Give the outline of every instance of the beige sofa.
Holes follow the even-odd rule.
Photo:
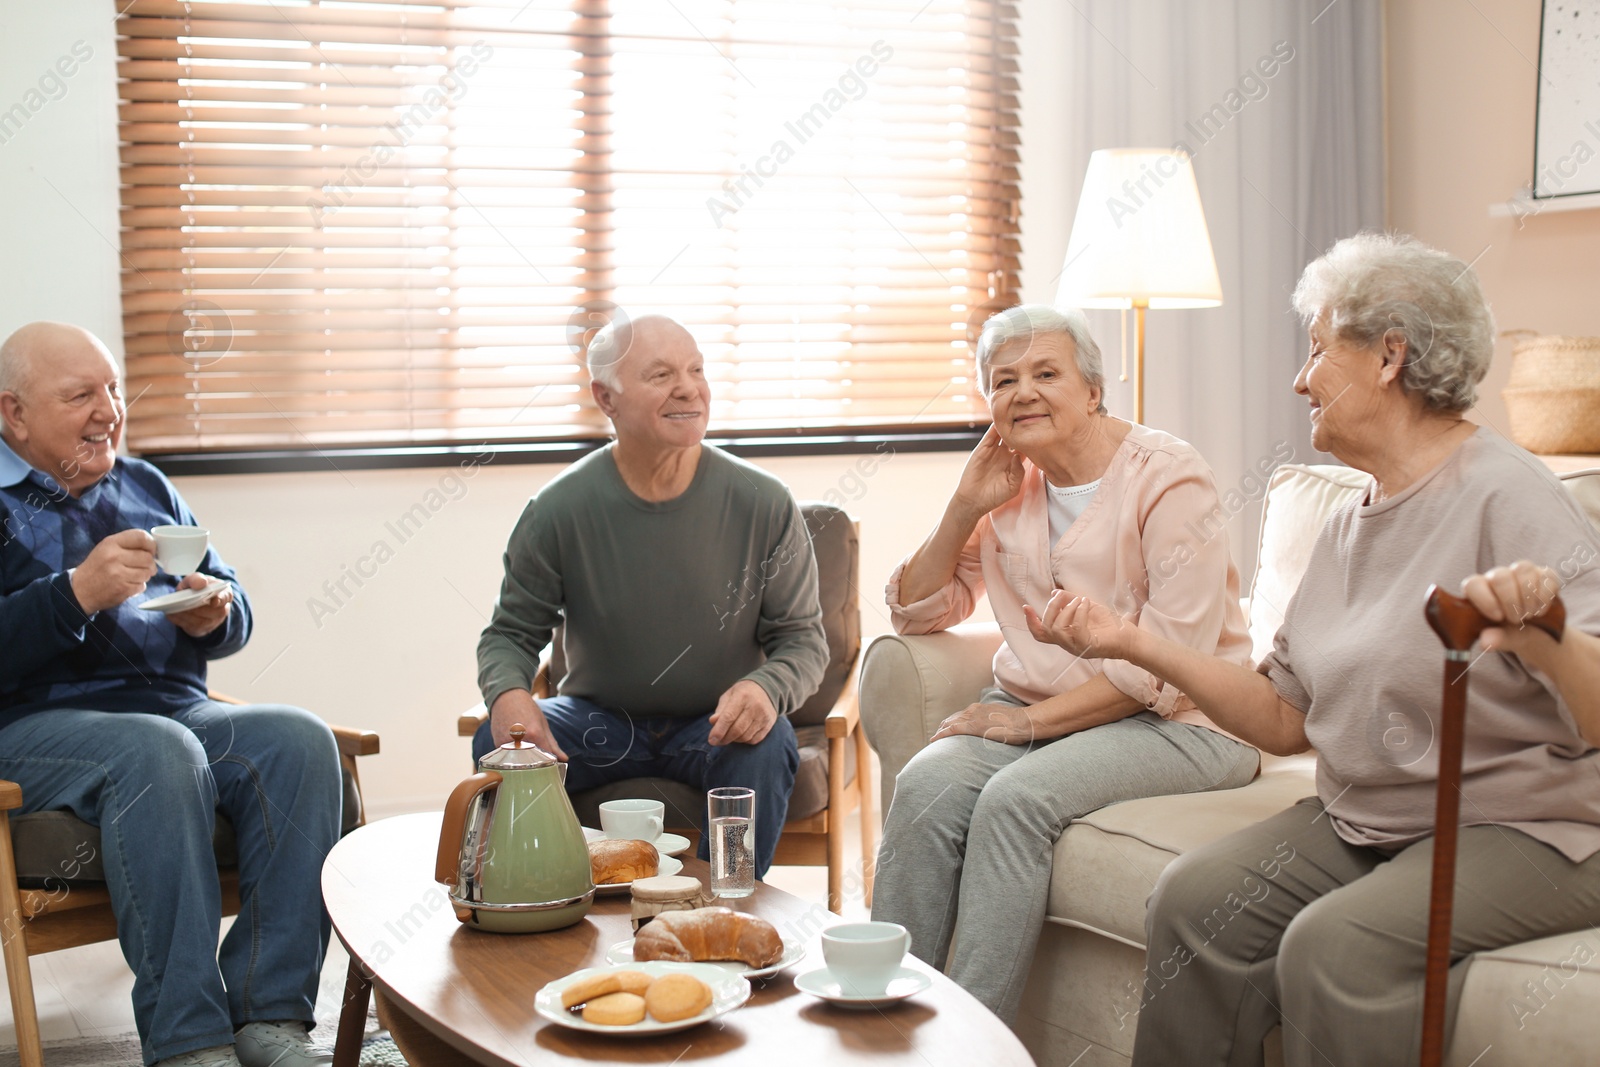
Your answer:
[[[1144,799],[1110,806],[1074,823],[1058,842],[1047,915],[1018,1022],[1018,1033],[1040,1064],[1079,1067],[1126,1064],[1131,1054],[1143,971],[1144,906],[1157,877],[1172,858],[1283,809],[1314,792],[1312,755],[1266,759],[1258,780],[1232,791]],[[1600,1037],[1600,932],[1591,930],[1513,946],[1477,957],[1469,970],[1448,1061],[1452,1067],[1494,1064],[1556,1064],[1592,1062]],[[943,718],[971,702],[991,678],[990,662],[1001,638],[993,624],[960,626],[934,636],[879,636],[865,654],[861,678],[861,718],[882,765],[882,810],[889,811],[895,777]],[[1251,634],[1258,659],[1269,645],[1307,561],[1317,531],[1333,508],[1359,494],[1367,479],[1344,467],[1285,465],[1274,473],[1267,491],[1258,568],[1247,605]],[[1600,469],[1562,475],[1565,484],[1600,526]],[[1267,1039],[1268,1064],[1279,1063],[1276,1032]]]

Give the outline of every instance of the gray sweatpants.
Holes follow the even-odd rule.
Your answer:
[[[1133,1061],[1134,1065],[1261,1065],[1263,1037],[1281,1021],[1285,1067],[1410,1064],[1418,1062],[1433,838],[1427,838],[1390,856],[1374,848],[1350,845],[1336,835],[1318,798],[1307,798],[1285,812],[1182,856],[1166,868],[1148,905],[1148,960]],[[1472,953],[1600,924],[1600,853],[1579,864],[1515,829],[1480,825],[1460,830],[1452,944],[1451,1011]],[[1464,1057],[1477,1063],[1478,1048]]]
[[[913,954],[946,973],[1009,1024],[1014,1020],[1045,916],[1055,842],[1074,818],[1123,800],[1241,786],[1252,780],[1260,764],[1258,751],[1208,729],[1165,720],[1151,711],[1039,744],[1007,745],[968,735],[941,739],[920,751],[899,774],[879,853],[872,918],[899,923],[911,932]],[[988,690],[979,702],[1017,702],[999,690]],[[953,936],[956,950],[945,967]]]

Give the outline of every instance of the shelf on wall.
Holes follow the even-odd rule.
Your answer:
[[[1488,211],[1489,217],[1522,219],[1535,215],[1600,208],[1600,192],[1535,199],[1529,196],[1524,188],[1505,201],[1489,204]]]

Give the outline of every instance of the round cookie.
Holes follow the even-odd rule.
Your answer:
[[[562,990],[562,1008],[569,1009],[597,997],[622,990],[619,973],[609,972],[590,976],[569,985]]]
[[[609,974],[593,974],[577,981],[562,990],[562,1008],[573,1008],[588,1000],[618,991],[623,986],[614,972]]]
[[[652,976],[640,971],[629,970],[618,972],[614,975],[618,984],[617,991],[643,996],[655,980]]]
[[[662,1022],[673,1022],[692,1017],[699,1014],[711,1005],[713,998],[711,990],[704,982],[690,974],[675,973],[662,976],[653,982],[645,995],[644,1002],[651,1017]]]
[[[623,1026],[643,1021],[646,1013],[646,999],[637,994],[625,992],[612,992],[588,1001],[583,1008],[582,1017],[585,1021],[610,1026]]]

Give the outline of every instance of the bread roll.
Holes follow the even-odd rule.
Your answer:
[[[757,917],[735,912],[725,906],[663,913],[641,928],[634,941],[633,952],[635,961],[666,960],[681,962],[717,961],[738,961],[755,968],[770,966],[783,956],[783,942],[771,924]]]
[[[591,861],[592,880],[596,885],[628,883],[637,879],[656,876],[659,869],[659,853],[653,845],[646,841],[599,839],[589,843],[588,847]]]

